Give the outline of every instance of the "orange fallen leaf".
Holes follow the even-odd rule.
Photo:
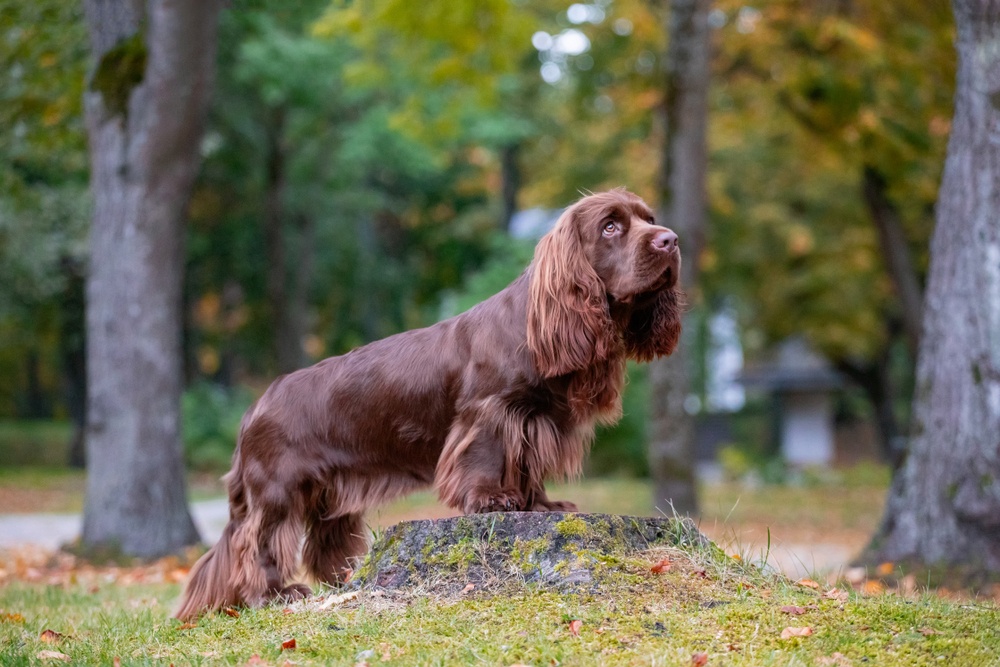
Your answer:
[[[297,648],[296,638],[291,638],[286,640],[281,643],[281,651],[289,650],[293,650]]]
[[[17,613],[8,613],[0,613],[0,622],[17,623],[17,624],[24,623],[24,618],[21,614]]]
[[[658,574],[669,570],[671,566],[671,563],[669,559],[664,558],[655,564],[651,567],[651,571]]]
[[[39,638],[42,642],[49,643],[57,643],[63,639],[64,635],[58,632],[54,631],[50,629],[45,629],[41,634]]]
[[[197,627],[197,623],[193,622],[187,622],[181,625],[180,625],[178,629],[181,630],[186,630],[191,629]]]
[[[808,626],[804,627],[787,627],[781,632],[780,639],[788,639],[794,637],[804,637],[812,635],[813,631],[811,627]]]
[[[780,612],[793,615],[801,615],[806,612],[806,608],[799,606],[791,605],[781,606]]]
[[[732,554],[731,557],[734,561],[735,560],[739,562],[742,562],[742,556],[739,554]]]
[[[740,646],[737,645],[737,644],[731,643],[727,645],[727,650],[730,651],[737,651],[741,650]]]
[[[225,614],[231,617],[237,618],[241,615],[237,610],[231,607],[227,607],[223,609]]]
[[[42,650],[35,656],[41,660],[51,659],[69,662],[71,658],[67,655],[58,651],[46,650]]]
[[[575,619],[569,622],[569,630],[573,636],[579,636],[580,630],[582,626],[582,620]]]
[[[698,652],[691,655],[691,664],[696,667],[701,667],[708,664],[708,653],[706,652]]]
[[[878,576],[883,577],[888,576],[892,574],[895,568],[895,563],[887,561],[882,563],[877,567],[876,572]]]
[[[804,578],[796,582],[798,585],[818,590],[821,586],[816,582],[812,580]]]

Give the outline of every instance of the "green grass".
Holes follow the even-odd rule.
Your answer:
[[[32,465],[51,466],[67,465],[68,451],[73,427],[69,422],[55,421],[33,421],[0,419],[0,466]]]
[[[693,553],[690,561],[674,549],[630,556],[608,573],[600,590],[564,593],[511,583],[497,596],[478,591],[449,598],[431,596],[418,590],[404,594],[363,592],[357,599],[323,610],[319,601],[241,611],[238,617],[211,614],[191,628],[167,617],[179,589],[178,585],[114,585],[58,587],[15,583],[0,589],[0,665],[40,665],[39,652],[53,649],[67,655],[72,664],[146,664],[246,664],[255,653],[267,664],[352,665],[358,662],[394,665],[690,665],[694,653],[707,652],[709,665],[987,665],[1000,664],[1000,636],[996,632],[1000,611],[992,604],[950,602],[931,595],[909,598],[889,594],[838,601],[780,578],[762,575],[754,568],[715,553]],[[782,629],[792,626],[812,628],[811,637],[781,639]],[[665,574],[652,574],[649,565],[665,555],[674,563]],[[65,636],[53,645],[39,639],[47,628]],[[281,642],[295,638],[297,648],[282,652]],[[786,605],[804,608],[800,616],[781,611]],[[577,637],[569,624],[581,621]]]

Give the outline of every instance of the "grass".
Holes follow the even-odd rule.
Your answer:
[[[367,590],[352,600],[323,608],[322,597],[295,604],[207,616],[194,625],[183,625],[167,616],[180,587],[175,583],[141,584],[102,583],[101,573],[90,573],[93,579],[47,586],[13,583],[0,589],[0,665],[59,664],[38,658],[42,651],[58,651],[74,664],[134,664],[455,665],[691,665],[706,653],[707,664],[744,665],[1000,665],[999,609],[990,603],[956,603],[931,595],[905,597],[893,594],[844,597],[807,588],[715,552],[681,552],[671,548],[632,555],[607,572],[599,591],[560,592],[516,583],[516,576],[498,596],[480,591],[449,597],[431,596],[417,589],[402,594]],[[788,627],[809,628],[812,635],[799,638],[781,638]],[[668,571],[655,575],[649,566],[666,558],[671,562]],[[49,643],[41,638],[47,629],[61,634]],[[282,651],[282,644],[294,639],[296,648]]]

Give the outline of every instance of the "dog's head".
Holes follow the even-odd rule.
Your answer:
[[[623,346],[628,357],[644,360],[671,353],[679,340],[682,300],[678,285],[681,261],[677,236],[671,230],[655,224],[653,212],[639,197],[622,189],[586,196],[564,212],[553,229],[537,245],[532,271],[528,315],[528,343],[542,375],[551,377],[586,368],[609,357]],[[612,316],[612,307],[626,315],[617,325]]]

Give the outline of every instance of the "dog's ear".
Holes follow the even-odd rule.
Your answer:
[[[658,293],[650,304],[638,307],[634,310],[624,333],[624,339],[627,357],[642,362],[650,361],[657,357],[669,355],[674,351],[679,342],[682,328],[681,320],[685,305],[683,292],[676,286]]]
[[[533,355],[540,374],[544,377],[554,377],[586,368],[606,359],[615,347],[617,336],[610,318],[605,288],[586,256],[580,234],[578,217],[579,205],[574,205],[559,218],[553,230],[543,237],[537,245],[531,270],[527,316],[527,344]]]

